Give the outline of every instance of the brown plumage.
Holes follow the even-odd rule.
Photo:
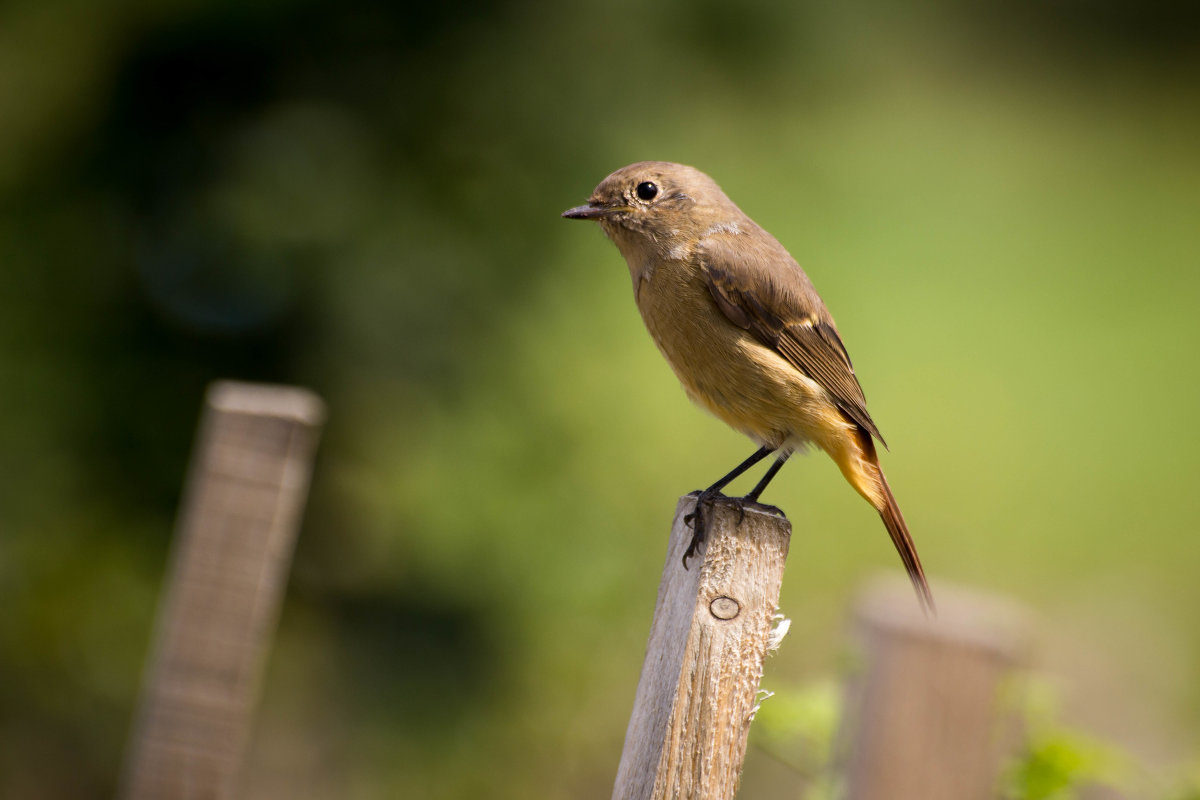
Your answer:
[[[707,175],[687,166],[665,162],[640,162],[615,171],[596,188],[587,204],[565,212],[564,217],[597,220],[628,262],[637,304],[650,333],[691,399],[761,445],[759,452],[703,493],[697,504],[696,535],[703,536],[702,505],[749,466],[774,451],[778,461],[745,500],[755,501],[784,460],[794,451],[813,443],[831,456],[851,485],[879,512],[924,606],[932,609],[932,598],[911,535],[879,464],[873,438],[885,443],[871,416],[850,359],[831,316],[806,274],[778,241],[744,214]]]

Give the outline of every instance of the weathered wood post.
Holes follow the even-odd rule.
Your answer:
[[[1025,613],[1009,601],[943,586],[938,588],[938,618],[926,618],[905,581],[884,579],[865,590],[856,609],[855,626],[865,668],[850,685],[843,738],[849,746],[847,800],[993,800],[1004,756],[1018,744],[1015,720],[1005,720],[1000,694],[1005,681],[1025,658],[1028,648],[1028,625]]]
[[[705,545],[684,570],[681,560],[693,534],[683,518],[694,506],[695,496],[685,496],[677,506],[645,658],[614,789],[613,800],[684,798],[695,800],[726,800],[733,797],[739,778],[777,605],[791,531],[789,521],[749,505],[742,518],[738,509],[716,502]]]
[[[204,800],[229,797],[247,737],[265,653],[274,630],[308,487],[313,453],[324,417],[323,402],[310,392],[295,388],[219,382],[210,386],[180,515],[137,718],[127,753],[121,795],[129,800]]]

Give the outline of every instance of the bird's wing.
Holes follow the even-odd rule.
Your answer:
[[[825,389],[845,415],[886,446],[882,436],[867,411],[865,398],[848,355],[831,317],[806,275],[781,245],[772,238],[721,235],[701,240],[698,250],[705,279],[716,304],[732,323],[748,331]]]

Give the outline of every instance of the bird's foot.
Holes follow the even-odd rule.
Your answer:
[[[782,509],[776,506],[762,503],[758,501],[747,498],[741,498],[748,505],[754,506],[755,510],[760,510],[785,519],[787,518]]]
[[[682,558],[683,566],[687,568],[689,559],[698,552],[700,545],[705,541],[712,518],[712,507],[716,503],[736,508],[739,514],[738,526],[744,521],[746,508],[750,507],[786,518],[782,510],[775,506],[764,504],[750,497],[730,497],[712,489],[691,491],[688,496],[697,497],[693,510],[684,516],[684,522],[692,527],[693,533],[690,543]]]
[[[688,496],[695,496],[696,500],[692,511],[685,515],[684,522],[692,527],[693,533],[691,540],[682,558],[683,567],[687,569],[689,559],[695,554],[706,537],[708,525],[711,517],[712,504],[717,497],[728,499],[718,491],[710,490],[698,490],[691,492]]]

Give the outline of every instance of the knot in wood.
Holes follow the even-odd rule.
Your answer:
[[[740,604],[735,600],[727,596],[720,596],[711,601],[710,606],[710,611],[714,617],[723,620],[730,620],[736,617],[740,612]]]

